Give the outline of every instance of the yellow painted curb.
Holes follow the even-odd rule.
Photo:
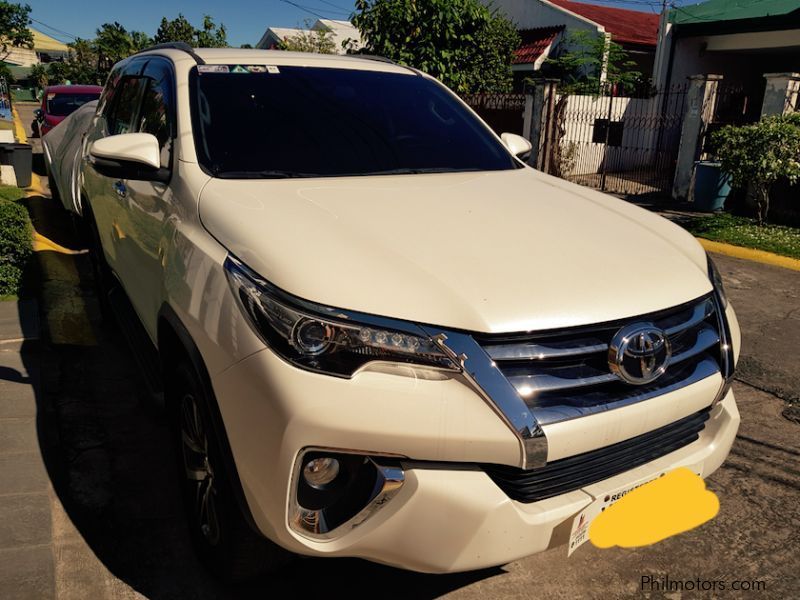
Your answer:
[[[16,108],[12,108],[12,113],[13,117],[16,136],[19,143],[27,143],[28,141],[27,135]]]
[[[717,253],[733,257],[785,268],[796,271],[800,271],[800,260],[775,254],[770,252],[742,247],[701,238],[697,238],[703,247],[708,251]]]
[[[31,185],[26,188],[26,196],[36,195],[40,195],[44,196],[46,193],[42,184],[40,176],[35,173],[31,173]]]

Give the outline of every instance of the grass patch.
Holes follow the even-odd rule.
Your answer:
[[[698,237],[744,247],[766,251],[788,257],[800,259],[800,229],[787,226],[775,225],[769,225],[759,226],[755,220],[726,213],[719,213],[711,215],[694,218],[683,225],[689,232]]]
[[[19,200],[25,196],[25,191],[19,188],[11,186],[0,185],[0,201],[4,200],[11,201]]]

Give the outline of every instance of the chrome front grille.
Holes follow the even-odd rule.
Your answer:
[[[711,295],[668,310],[604,324],[527,334],[476,336],[477,340],[535,415],[541,426],[641,401],[691,384],[722,371],[720,348],[721,338],[716,299]],[[609,346],[616,332],[634,322],[650,323],[665,333],[671,346],[671,356],[664,374],[649,385],[635,385],[625,382],[609,368]]]

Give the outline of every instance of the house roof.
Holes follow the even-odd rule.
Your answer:
[[[800,2],[796,0],[709,0],[702,3],[674,8],[670,13],[670,22],[677,24],[706,24],[712,22],[752,19],[785,15],[800,10]]]
[[[531,64],[536,62],[548,49],[558,35],[564,30],[564,25],[559,26],[545,27],[520,30],[519,33],[522,41],[512,60],[513,64]]]
[[[66,53],[69,51],[69,47],[65,44],[33,28],[29,28],[33,37],[33,46],[36,52],[61,52]]]
[[[553,4],[586,18],[602,26],[606,32],[610,33],[613,41],[620,43],[629,43],[656,47],[657,43],[659,23],[659,15],[651,12],[647,12],[603,6],[568,0],[548,0]],[[789,3],[794,0],[782,0]]]

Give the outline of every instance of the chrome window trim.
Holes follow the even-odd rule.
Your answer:
[[[313,541],[329,541],[340,538],[359,526],[373,516],[397,494],[405,483],[405,473],[402,467],[380,464],[381,456],[365,451],[319,447],[308,447],[299,452],[294,462],[290,484],[290,491],[287,515],[289,528],[300,536]],[[307,509],[301,506],[297,499],[297,491],[303,458],[310,452],[329,452],[335,454],[352,454],[365,456],[375,467],[382,481],[376,489],[374,494],[363,508],[349,520],[332,529],[327,528],[322,511]],[[384,454],[382,458],[404,458],[400,456],[394,457]]]

